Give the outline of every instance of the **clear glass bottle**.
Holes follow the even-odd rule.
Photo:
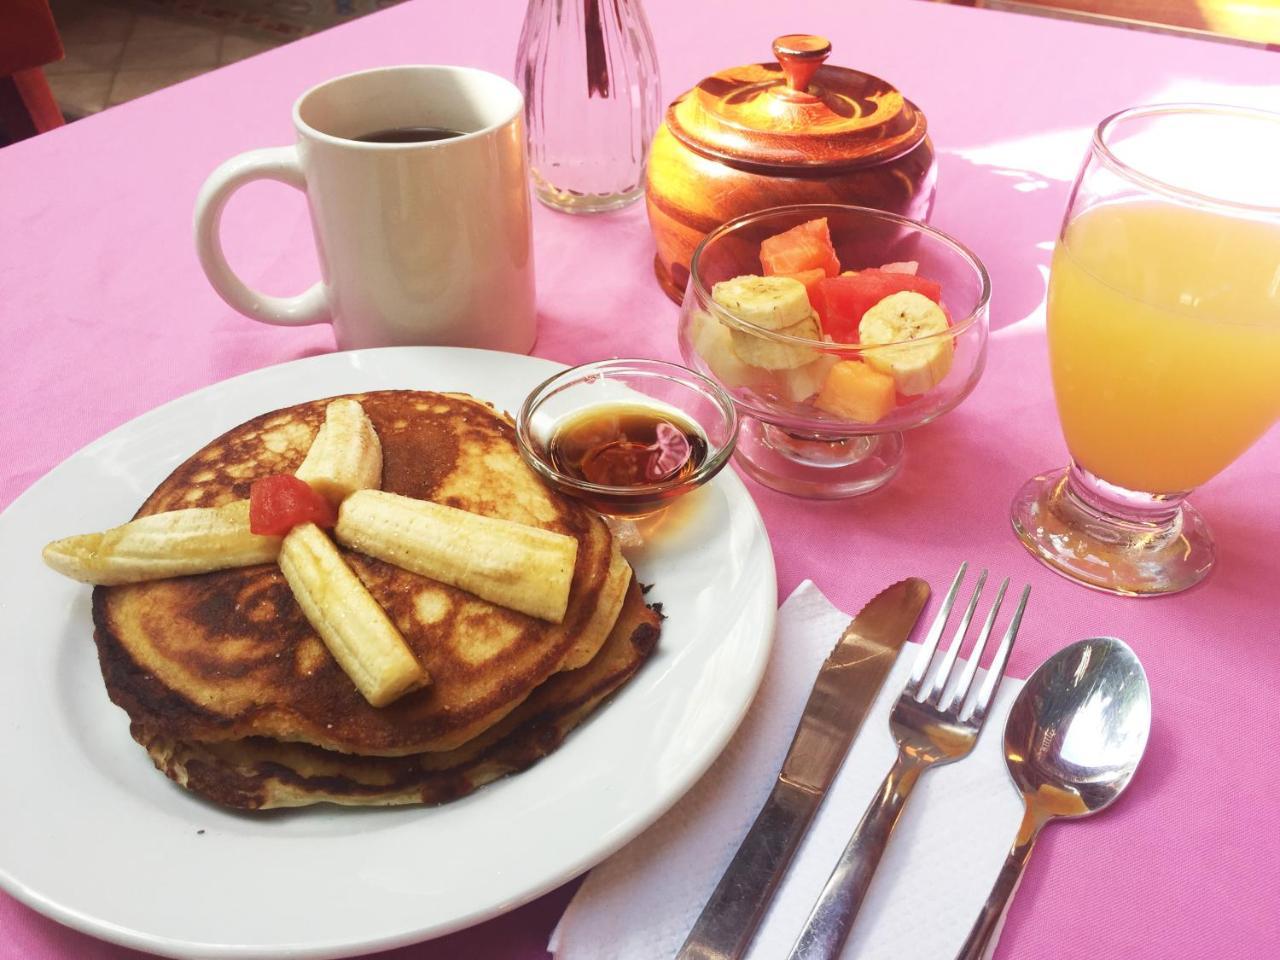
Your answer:
[[[601,212],[621,208],[643,195],[646,155],[662,114],[659,70],[652,37],[639,0],[530,0],[516,58],[516,81],[524,96],[530,163],[536,196],[548,206],[571,213]]]

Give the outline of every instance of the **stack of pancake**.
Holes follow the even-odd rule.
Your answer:
[[[344,804],[440,803],[465,795],[486,782],[528,766],[557,747],[573,727],[633,675],[657,644],[660,616],[648,607],[605,522],[595,513],[547,488],[520,458],[510,422],[473,397],[413,391],[385,391],[356,395],[377,430],[384,454],[381,489],[576,537],[578,549],[567,614],[560,625],[538,620],[344,547],[343,556],[390,617],[432,680],[384,708],[371,707],[316,636],[275,564],[93,590],[95,637],[108,694],[130,717],[132,735],[174,781],[219,803],[244,809],[298,806],[325,801]],[[172,473],[146,501],[137,516],[246,498],[253,479],[297,470],[324,418],[328,398],[262,415],[210,443]]]

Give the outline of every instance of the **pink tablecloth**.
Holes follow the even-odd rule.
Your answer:
[[[990,364],[976,393],[952,415],[910,437],[906,469],[889,489],[857,502],[816,504],[751,486],[775,546],[781,596],[810,576],[838,603],[853,608],[885,582],[913,572],[940,586],[965,557],[1034,584],[1034,597],[1011,669],[1022,676],[1064,642],[1098,633],[1122,635],[1140,652],[1154,686],[1155,722],[1149,755],[1126,800],[1102,818],[1048,830],[1014,907],[997,957],[1030,960],[1107,957],[1201,958],[1280,956],[1280,833],[1275,826],[1280,736],[1274,691],[1280,679],[1276,540],[1280,527],[1280,432],[1274,432],[1195,498],[1221,541],[1220,567],[1204,586],[1178,598],[1144,602],[1097,595],[1049,575],[1024,553],[1008,531],[1007,503],[1023,478],[1065,460],[1048,381],[1042,307],[1048,250],[1093,122],[1134,102],[1191,98],[1275,106],[1280,100],[1280,57],[1231,46],[901,0],[701,3],[648,0],[668,97],[718,68],[768,57],[771,37],[798,29],[822,31],[835,42],[834,60],[890,78],[927,111],[942,166],[935,224],[967,241],[988,264],[995,289]],[[0,151],[0,506],[77,448],[156,404],[233,374],[333,348],[328,328],[276,329],[243,320],[214,296],[201,274],[190,241],[191,206],[203,177],[223,158],[249,148],[290,142],[289,105],[304,88],[337,73],[399,62],[454,62],[509,72],[524,4],[513,0],[406,4]],[[651,245],[642,209],[593,220],[536,213],[541,355],[569,363],[615,354],[675,358],[674,309],[650,279]],[[270,292],[298,291],[316,275],[302,199],[283,186],[255,185],[233,201],[225,233],[234,264]],[[476,929],[394,953],[405,960],[453,957],[538,958],[569,890],[562,890]],[[32,960],[137,956],[58,927],[0,894],[0,956]]]

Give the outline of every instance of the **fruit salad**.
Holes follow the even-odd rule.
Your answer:
[[[716,305],[746,324],[790,339],[780,340],[727,324],[704,310],[692,317],[692,345],[716,377],[727,387],[747,389],[770,399],[811,406],[834,418],[868,424],[887,418],[894,409],[929,393],[946,378],[955,356],[950,317],[941,300],[941,284],[918,275],[916,262],[887,263],[877,267],[843,271],[830,237],[826,218],[813,220],[763,240],[759,254],[763,274],[739,276],[714,284],[711,294]]]

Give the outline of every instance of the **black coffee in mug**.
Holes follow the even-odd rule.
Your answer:
[[[438,141],[463,136],[462,132],[444,128],[425,126],[406,126],[380,130],[353,138],[357,141],[375,143],[409,143]]]

